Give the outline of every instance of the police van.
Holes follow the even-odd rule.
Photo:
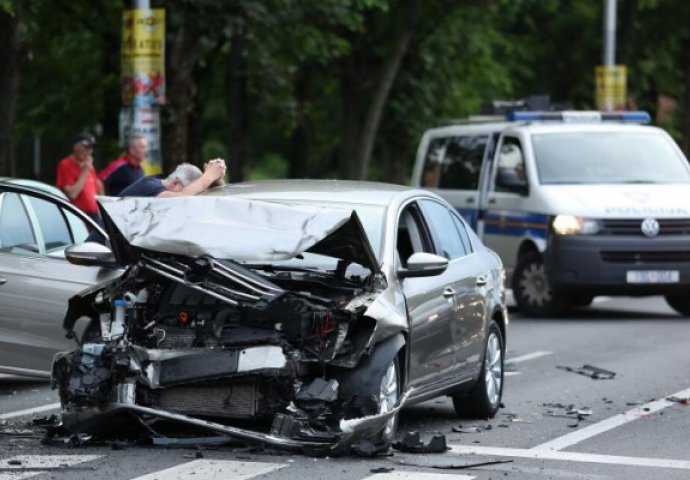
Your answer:
[[[486,244],[501,256],[518,308],[528,315],[553,315],[573,306],[588,305],[596,295],[664,295],[669,305],[682,315],[690,316],[690,165],[672,138],[662,129],[644,124],[651,120],[646,112],[550,112],[515,111],[500,121],[472,122],[427,130],[419,146],[412,178],[413,185],[435,191],[450,202],[471,224]]]

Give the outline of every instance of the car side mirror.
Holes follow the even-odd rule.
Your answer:
[[[499,187],[505,191],[524,195],[528,195],[528,187],[526,179],[523,174],[519,175],[518,170],[511,168],[498,168],[496,175],[496,186]]]
[[[83,266],[96,266],[108,268],[117,268],[119,266],[112,251],[107,247],[101,244],[93,242],[85,242],[85,243],[73,245],[65,249],[65,256],[70,263]]]
[[[449,264],[448,259],[441,256],[424,252],[418,252],[411,255],[407,261],[407,268],[398,270],[398,278],[436,276],[444,272]]]

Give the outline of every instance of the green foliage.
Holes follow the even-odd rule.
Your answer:
[[[251,115],[247,129],[252,161],[246,167],[251,178],[287,177],[289,162],[304,161],[308,177],[335,177],[343,127],[341,73],[348,61],[362,72],[354,81],[358,97],[345,100],[367,102],[377,74],[404,26],[406,9],[417,2],[414,33],[385,106],[375,148],[370,177],[383,180],[400,180],[383,158],[395,151],[393,162],[408,172],[421,133],[427,128],[477,113],[487,100],[521,98],[533,94],[547,94],[556,100],[571,100],[578,109],[594,107],[594,68],[602,59],[603,3],[589,0],[259,0],[167,0],[152,2],[154,7],[166,8],[168,40],[185,28],[200,51],[193,65],[189,88],[196,113],[193,135],[202,136],[195,144],[202,158],[227,155],[228,121],[235,111],[227,105],[228,51],[241,40],[246,70],[236,73],[246,80]],[[66,153],[72,136],[80,129],[105,130],[99,153],[101,165],[118,153],[109,123],[119,109],[119,44],[122,7],[128,3],[120,0],[97,0],[76,3],[65,0],[26,0],[24,4],[29,50],[22,74],[15,137],[21,158],[30,158],[32,138],[37,132],[43,137],[43,159],[50,166]],[[689,97],[690,24],[672,20],[689,17],[690,3],[680,0],[638,0],[631,44],[617,46],[630,48],[629,89],[642,109],[655,110],[659,93],[679,100]],[[303,158],[293,149],[296,131],[308,142]],[[680,139],[690,136],[680,128],[680,116],[666,125]],[[0,11],[12,12],[13,0],[0,0]],[[632,5],[632,0],[620,0],[619,11]],[[20,164],[20,174],[28,174],[28,163]],[[50,167],[44,169],[46,180],[53,181]],[[178,121],[168,114],[167,122]]]

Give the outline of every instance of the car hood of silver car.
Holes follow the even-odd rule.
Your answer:
[[[100,197],[101,210],[110,236],[113,250],[118,262],[124,265],[132,262],[137,257],[131,246],[159,252],[195,257],[205,255],[237,261],[268,262],[292,259],[304,252],[320,254],[360,264],[374,272],[379,272],[378,262],[355,210],[306,205],[291,205],[247,199],[212,196],[194,197],[152,198],[139,197],[121,198]]]

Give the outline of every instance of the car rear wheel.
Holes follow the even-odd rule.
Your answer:
[[[480,418],[484,419],[493,418],[499,409],[502,397],[504,374],[504,347],[502,334],[496,322],[492,320],[489,329],[485,346],[483,362],[479,377],[470,391],[464,395],[457,394],[452,396],[454,407],[457,415],[462,418]]]
[[[670,294],[665,296],[666,301],[670,307],[677,311],[681,315],[686,317],[690,317],[690,299],[687,295],[679,294]]]
[[[554,315],[562,312],[570,305],[567,296],[558,294],[550,287],[541,255],[533,252],[521,257],[518,261],[512,277],[512,284],[513,294],[518,307],[523,314],[538,316]]]

